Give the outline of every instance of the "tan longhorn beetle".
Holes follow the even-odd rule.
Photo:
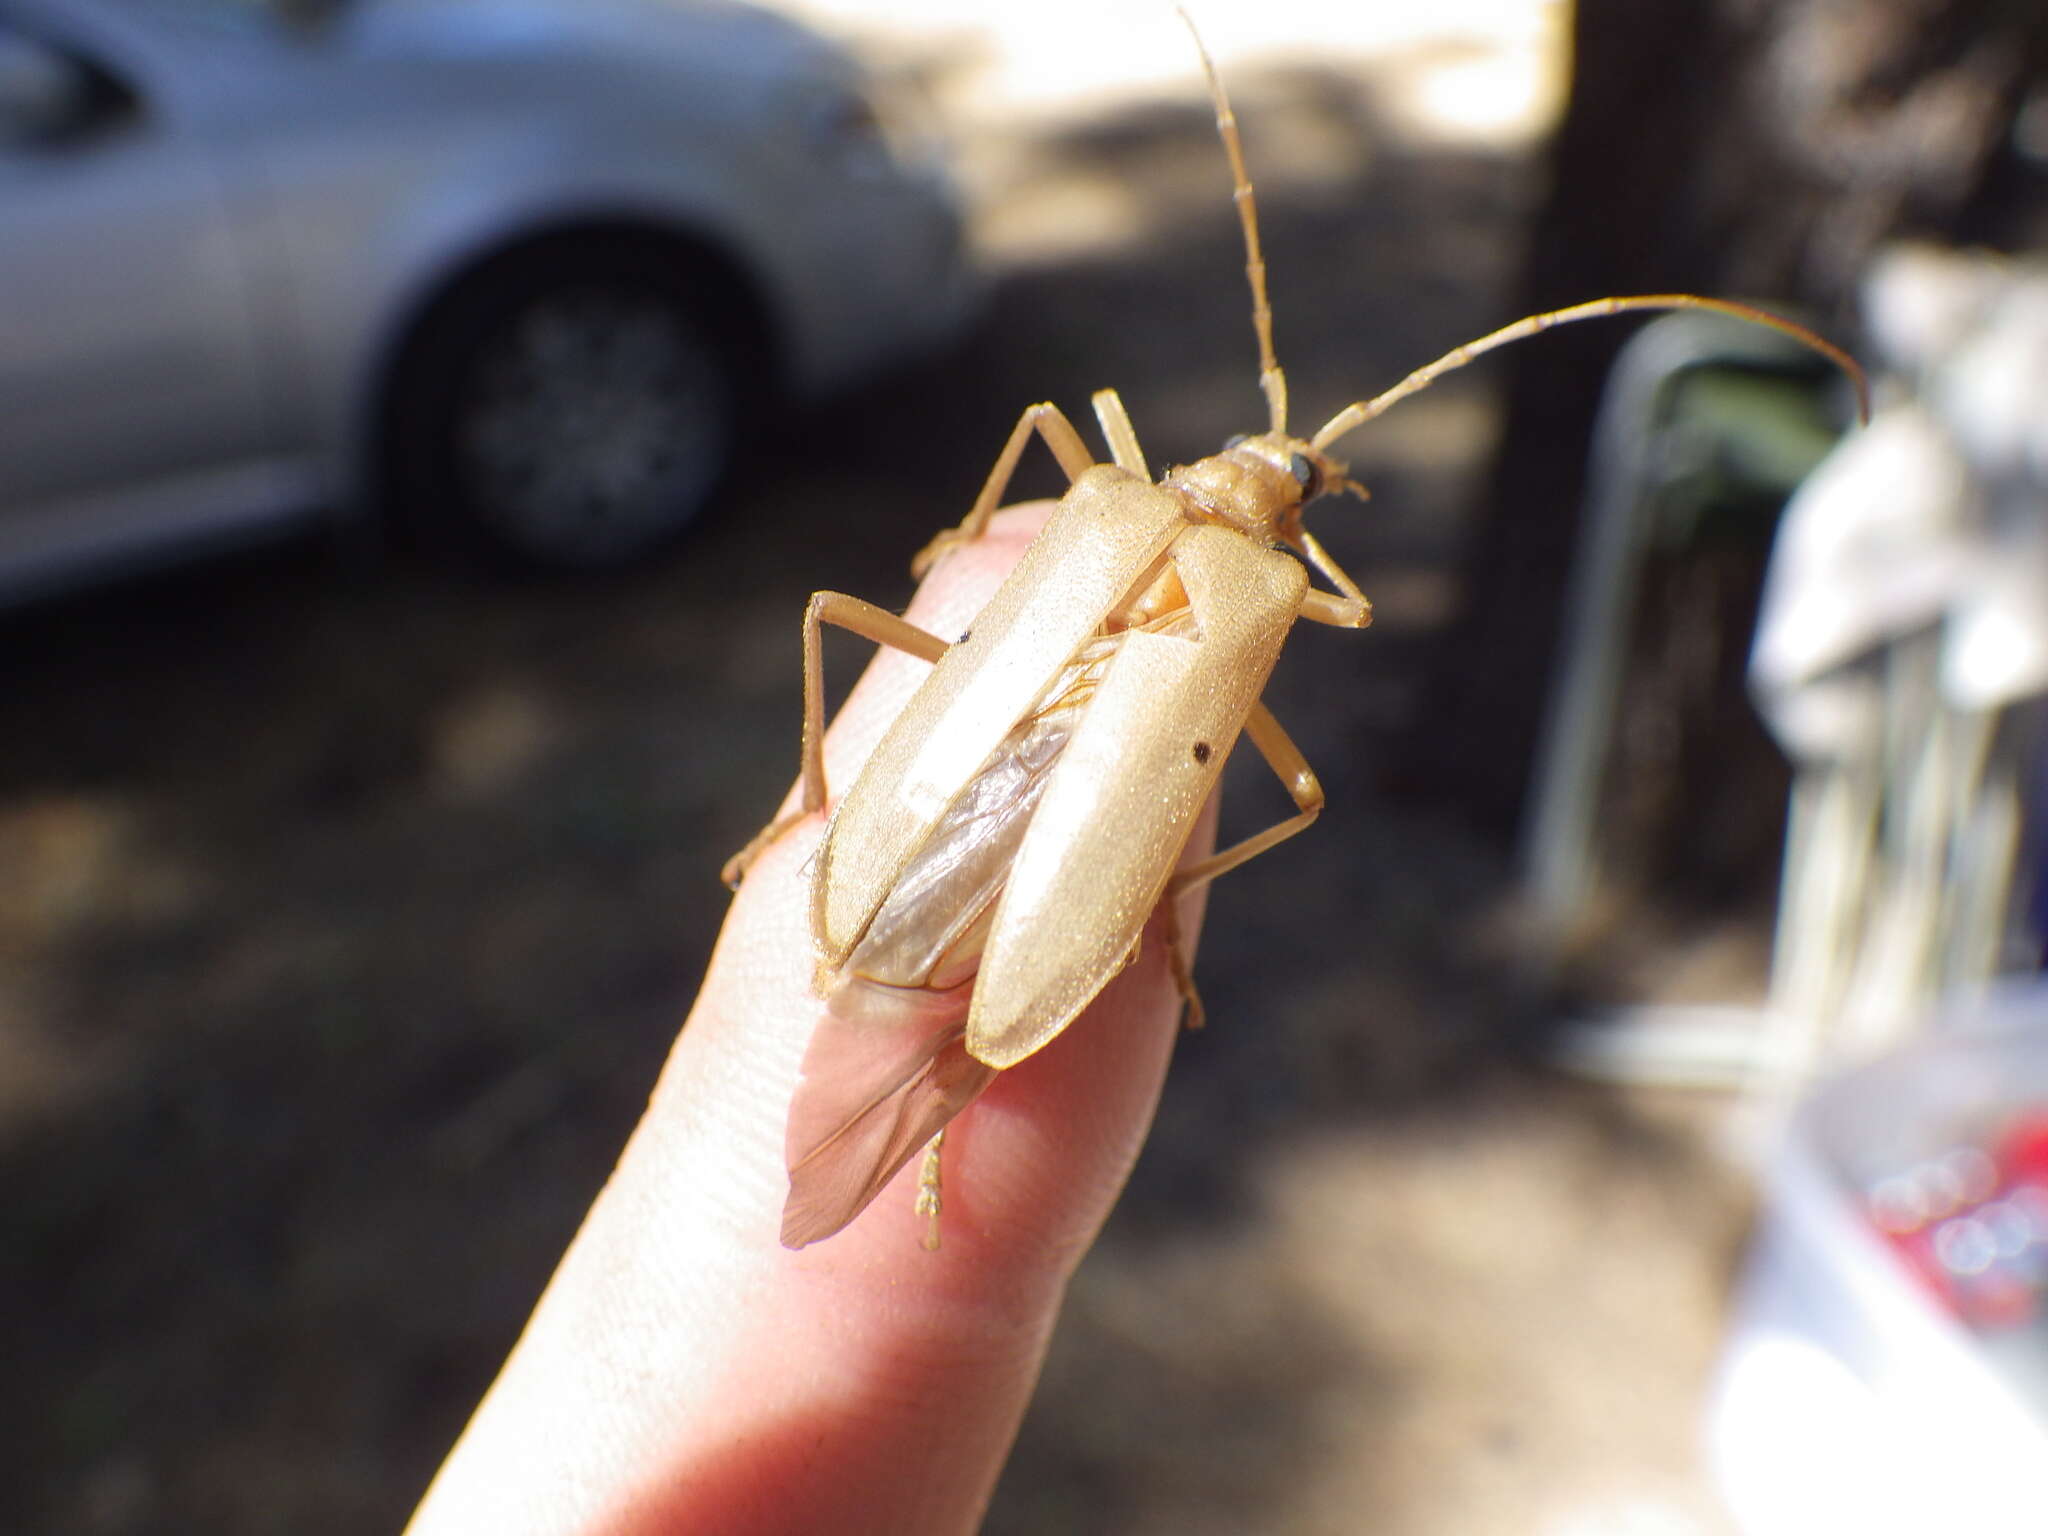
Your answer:
[[[1297,620],[1362,629],[1372,608],[1358,587],[1301,525],[1302,506],[1320,495],[1361,489],[1329,450],[1341,438],[1440,376],[1505,344],[1561,324],[1636,310],[1713,309],[1786,332],[1839,364],[1863,388],[1858,365],[1834,345],[1782,318],[1740,304],[1680,294],[1612,297],[1528,317],[1447,353],[1380,395],[1348,406],[1306,439],[1289,433],[1285,379],[1276,358],[1252,189],[1235,120],[1213,62],[1196,36],[1229,162],[1245,247],[1268,428],[1152,482],[1127,412],[1113,389],[1091,400],[1114,462],[1094,462],[1070,420],[1050,402],[1024,411],[970,511],[915,559],[919,577],[954,546],[980,536],[1034,432],[1073,484],[969,633],[952,644],[903,618],[841,592],[816,592],[803,631],[805,702],[800,811],[767,827],[724,870],[735,885],[759,849],[829,803],[823,760],[821,626],[829,623],[935,664],[867,761],[823,833],[811,897],[821,990],[828,997],[791,1107],[786,1146],[790,1185],[781,1240],[794,1248],[834,1234],[858,1214],[921,1147],[927,1148],[918,1207],[929,1219],[927,1246],[937,1246],[938,1150],[945,1126],[1000,1073],[1057,1037],[1134,955],[1146,917],[1162,903],[1225,873],[1304,829],[1325,799],[1312,769],[1259,699],[1286,637]],[[1179,868],[1184,847],[1241,731],[1288,789],[1295,814],[1226,849]],[[1201,1017],[1167,901],[1170,967],[1190,1010]],[[1311,587],[1308,566],[1336,590]]]

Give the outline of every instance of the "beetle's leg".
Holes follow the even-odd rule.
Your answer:
[[[1299,612],[1300,618],[1335,627],[1362,628],[1371,624],[1372,612],[1370,602],[1361,595],[1355,599],[1311,589],[1304,597]]]
[[[1036,432],[1050,448],[1071,483],[1095,462],[1075,428],[1057,406],[1049,402],[1032,405],[1021,415],[971,509],[958,527],[941,532],[914,557],[911,569],[914,577],[922,577],[940,556],[956,546],[978,538],[1002,500],[1032,433]]]
[[[1106,388],[1095,393],[1091,402],[1115,463],[1124,470],[1148,482],[1151,477],[1133,426],[1120,397],[1114,389]]]
[[[1204,1026],[1206,1014],[1194,981],[1183,941],[1178,905],[1179,894],[1170,888],[1162,905],[1168,968],[1185,1006],[1184,1021],[1186,1029],[1198,1029]]]
[[[1298,808],[1296,814],[1175,874],[1167,884],[1169,899],[1210,881],[1305,829],[1319,815],[1324,803],[1324,793],[1311,767],[1265,705],[1256,702],[1246,719],[1245,732],[1270,767],[1280,777]]]
[[[1297,530],[1297,545],[1312,565],[1339,590],[1340,597],[1312,589],[1305,595],[1300,611],[1301,618],[1337,627],[1362,628],[1370,625],[1372,618],[1372,605],[1352,578],[1328,554],[1314,536],[1305,530]]]
[[[920,1171],[915,1213],[927,1218],[927,1229],[922,1242],[927,1251],[937,1252],[941,1245],[940,1217],[942,1202],[941,1179],[941,1155],[945,1134],[943,1127],[931,1139],[925,1149]]]
[[[933,663],[950,648],[947,642],[884,608],[843,593],[821,591],[813,594],[806,609],[803,632],[804,707],[801,755],[802,792],[799,809],[770,823],[724,865],[720,876],[728,886],[736,888],[752,861],[787,829],[825,806],[828,796],[823,755],[825,726],[822,660],[822,625],[829,623],[879,644],[893,647]]]

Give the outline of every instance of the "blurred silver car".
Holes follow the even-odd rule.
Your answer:
[[[935,146],[891,115],[842,52],[784,18],[716,0],[358,0],[296,24],[238,0],[0,0],[0,596],[12,596],[307,521],[393,509],[419,526],[541,564],[594,568],[639,556],[686,525],[713,490],[742,424],[771,391],[813,392],[944,339],[971,304],[957,204]]]

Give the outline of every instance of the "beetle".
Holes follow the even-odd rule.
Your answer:
[[[1323,809],[1324,791],[1260,695],[1296,620],[1362,629],[1373,612],[1365,594],[1301,524],[1302,507],[1322,495],[1363,491],[1330,447],[1399,401],[1486,352],[1561,324],[1632,311],[1684,308],[1720,311],[1791,334],[1842,366],[1862,392],[1861,372],[1846,354],[1799,325],[1746,305],[1682,294],[1612,297],[1524,318],[1443,355],[1376,397],[1347,406],[1307,438],[1289,432],[1286,380],[1276,358],[1256,211],[1234,116],[1216,68],[1196,35],[1239,208],[1268,428],[1153,481],[1121,398],[1106,388],[1091,398],[1111,459],[1099,464],[1056,404],[1033,404],[1019,418],[965,519],[918,553],[914,576],[985,530],[1032,438],[1043,440],[1072,484],[1037,537],[966,634],[951,642],[843,592],[815,592],[802,625],[805,697],[800,808],[766,827],[723,871],[734,885],[763,846],[830,803],[823,762],[822,626],[831,624],[934,664],[830,816],[813,862],[810,917],[825,1008],[808,1049],[785,1136],[791,1187],[780,1236],[795,1248],[842,1230],[922,1147],[926,1152],[918,1201],[936,1248],[943,1128],[997,1076],[1055,1039],[1134,955],[1149,914],[1164,910],[1169,964],[1194,1025],[1201,1009],[1174,921],[1174,900],[1304,830]],[[1241,735],[1287,787],[1294,814],[1221,851],[1182,865],[1195,821]]]

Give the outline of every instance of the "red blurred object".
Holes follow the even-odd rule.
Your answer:
[[[2048,1108],[2028,1112],[2017,1118],[2000,1139],[1994,1159],[2014,1182],[2048,1188]]]
[[[1965,1144],[1876,1183],[1867,1191],[1864,1208],[1867,1218],[1946,1312],[1973,1328],[2000,1332],[2040,1320],[2048,1303],[2048,1107],[2024,1110],[1990,1140],[1990,1150]]]

